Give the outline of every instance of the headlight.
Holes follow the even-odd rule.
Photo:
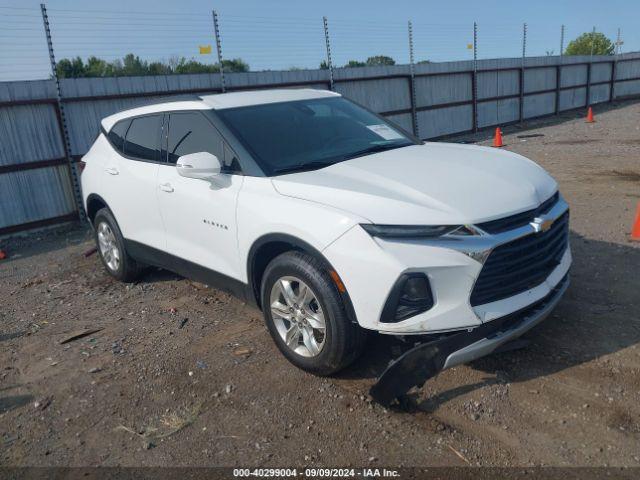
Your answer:
[[[463,225],[441,225],[437,226],[423,225],[409,225],[405,226],[399,225],[387,225],[361,224],[361,227],[372,236],[382,238],[430,238],[441,237],[447,235],[464,236],[477,235],[476,230],[469,226]]]

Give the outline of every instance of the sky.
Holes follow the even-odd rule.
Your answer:
[[[211,11],[215,8],[219,16],[223,58],[242,58],[254,70],[277,70],[293,68],[317,68],[326,55],[322,17],[327,16],[333,64],[340,67],[350,60],[363,60],[372,55],[388,55],[401,65],[409,62],[407,22],[411,20],[413,28],[415,60],[445,61],[473,59],[473,22],[478,24],[478,58],[517,57],[522,55],[523,22],[527,23],[526,56],[537,56],[560,53],[560,25],[566,25],[565,43],[594,27],[614,41],[619,27],[622,32],[622,52],[640,51],[640,0],[513,0],[452,1],[432,0],[324,0],[320,2],[285,0],[112,0],[108,2],[91,0],[47,0],[47,6],[56,58],[96,55],[107,60],[113,60],[131,52],[146,60],[166,60],[176,57],[194,58],[205,63],[216,63],[216,56]],[[45,78],[49,76],[50,67],[38,0],[0,0],[0,81]],[[200,55],[199,46],[213,45],[212,54]]]

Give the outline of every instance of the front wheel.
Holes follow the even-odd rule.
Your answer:
[[[273,260],[268,266],[263,277],[261,299],[265,321],[272,337],[280,350],[289,361],[301,369],[320,375],[330,375],[344,368],[356,359],[363,350],[366,332],[348,318],[341,296],[323,264],[315,258],[300,252],[286,252]]]

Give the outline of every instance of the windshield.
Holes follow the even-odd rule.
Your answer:
[[[417,143],[400,130],[369,111],[341,97],[336,97],[258,105],[218,110],[217,113],[260,164],[267,176],[321,168],[342,161],[376,152],[412,145]]]

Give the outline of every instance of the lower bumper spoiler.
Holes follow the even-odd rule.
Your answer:
[[[545,319],[557,304],[569,285],[568,273],[546,297],[520,311],[491,321],[469,330],[452,334],[444,338],[421,344],[406,352],[390,364],[370,390],[370,394],[374,400],[384,406],[388,406],[396,399],[404,395],[413,387],[422,387],[426,381],[435,376],[442,370],[471,361],[496,351],[508,342],[518,337]]]

